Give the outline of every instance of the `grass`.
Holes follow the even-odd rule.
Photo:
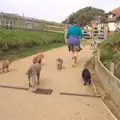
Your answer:
[[[117,51],[116,53],[115,49],[117,45],[119,48],[120,46],[118,46],[120,41],[120,33],[114,33],[113,35],[103,42],[102,43],[100,47],[101,51],[101,61],[105,62],[103,61],[110,61],[108,60],[112,61],[113,60],[114,61],[115,54],[117,54]]]
[[[120,59],[120,32],[117,32],[113,34],[113,35],[103,42],[102,43],[100,46],[101,58],[100,58],[102,63],[108,68],[109,66],[109,62],[114,62],[115,66],[115,76],[119,78],[120,80],[120,61],[119,63]]]
[[[63,40],[63,33],[46,32],[35,32],[31,31],[19,30],[14,30],[0,29],[0,45],[5,45],[3,44],[7,43],[11,46],[15,46],[16,44],[16,46],[20,45],[33,44],[39,45],[48,44],[60,42],[64,41]]]
[[[64,44],[62,43],[54,43],[56,44],[47,45],[43,45],[40,47],[26,48],[25,47],[20,49],[13,49],[7,52],[3,53],[0,54],[0,59],[8,59],[15,60],[23,58],[27,56],[31,56],[32,55],[40,52],[44,52],[58,47],[64,46]]]
[[[25,56],[29,56],[39,52],[43,52],[51,49],[59,47],[64,45],[64,37],[63,33],[45,32],[37,32],[21,30],[14,30],[0,29],[0,59],[9,59],[14,60],[25,57]],[[9,46],[5,47],[5,43],[9,44],[7,45]]]

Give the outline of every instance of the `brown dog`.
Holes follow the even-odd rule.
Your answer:
[[[57,61],[57,68],[58,70],[62,69],[63,65],[63,60],[60,58],[58,58]]]
[[[31,65],[28,70],[26,74],[28,75],[29,87],[33,87],[31,88],[35,89],[35,86],[38,85],[39,85],[39,81],[41,69],[41,64],[39,63],[35,63]],[[32,83],[31,85],[30,79],[32,76]],[[36,82],[36,78],[37,76],[37,80]]]
[[[33,58],[33,62],[34,64],[38,62],[41,64],[43,57],[44,59],[44,54],[40,53],[42,54],[40,54]]]
[[[1,65],[0,72],[2,70],[3,73],[5,69],[6,68],[9,73],[9,66],[11,63],[11,61],[9,60],[2,60],[0,61]]]

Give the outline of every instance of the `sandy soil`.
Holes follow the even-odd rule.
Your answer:
[[[114,120],[114,119],[111,115],[106,109],[101,102],[99,98],[71,96],[66,96],[60,95],[60,92],[78,93],[87,94],[94,94],[92,87],[93,86],[85,86],[83,85],[83,81],[81,78],[81,72],[86,61],[92,56],[92,52],[89,47],[84,47],[82,51],[79,54],[79,59],[78,64],[76,68],[72,68],[71,63],[71,56],[68,52],[68,51],[67,47],[60,47],[62,48],[55,49],[50,51],[45,54],[45,59],[43,63],[43,68],[41,72],[40,85],[41,88],[49,89],[53,89],[53,93],[50,95],[45,95],[32,93],[29,91],[20,90],[5,88],[0,87],[0,95],[1,93],[0,102],[0,120]],[[26,71],[29,66],[32,62],[32,60],[33,56],[32,56],[14,62],[11,64],[9,73],[0,74],[0,85],[16,86],[25,87],[27,88],[28,86],[27,76],[25,74]],[[64,62],[64,69],[60,71],[57,71],[56,66],[56,59],[59,57],[63,58]]]

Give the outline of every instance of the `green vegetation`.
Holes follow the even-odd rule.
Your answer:
[[[12,30],[0,29],[0,46],[6,44],[4,43],[8,43],[8,46],[11,47],[16,47],[29,45],[32,46],[36,45],[51,44],[56,43],[60,42],[59,43],[63,41],[63,34],[61,33],[44,32],[33,32],[21,30]]]
[[[84,8],[77,11],[77,12],[70,15],[69,16],[69,24],[73,24],[78,22],[79,24],[83,25],[83,26],[91,23],[91,21],[99,19],[99,16],[104,17],[106,17],[105,11],[104,10],[92,7],[86,7]],[[66,19],[61,23],[67,23],[68,22],[68,18]]]
[[[114,62],[115,64],[115,76],[117,76],[120,80],[120,32],[115,32],[113,35],[106,40],[100,45],[101,55],[101,60],[104,65],[108,68],[109,62]]]
[[[64,35],[61,33],[45,32],[34,32],[22,30],[14,30],[0,29],[0,59],[10,58],[12,59],[16,59],[30,55],[34,54],[41,51],[46,51],[50,49],[58,47],[63,45],[64,41]]]

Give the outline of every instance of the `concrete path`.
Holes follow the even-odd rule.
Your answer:
[[[48,88],[53,89],[53,93],[50,95],[35,94],[30,92],[31,91],[17,90],[0,87],[0,95],[1,93],[0,102],[0,120],[114,120],[110,114],[105,108],[102,103],[101,103],[99,98],[82,97],[74,96],[67,96],[61,95],[58,93],[63,92],[89,94],[94,94],[93,89],[92,91],[92,86],[84,86],[81,77],[81,73],[83,66],[88,59],[92,56],[92,52],[89,47],[84,47],[82,51],[80,53],[78,64],[76,68],[72,68],[71,65],[71,57],[68,51],[67,47],[63,47],[56,49],[52,50],[45,54],[45,59],[43,65],[43,69],[41,73],[41,83],[40,88],[50,89]],[[26,74],[25,73],[27,69],[32,62],[32,60],[33,56],[22,59],[21,59],[21,60],[13,62],[11,65],[11,71],[8,73],[0,74],[0,85],[19,86],[24,87],[28,87],[28,83]],[[63,58],[64,62],[64,69],[61,71],[57,71],[56,66],[56,59],[59,57]]]

